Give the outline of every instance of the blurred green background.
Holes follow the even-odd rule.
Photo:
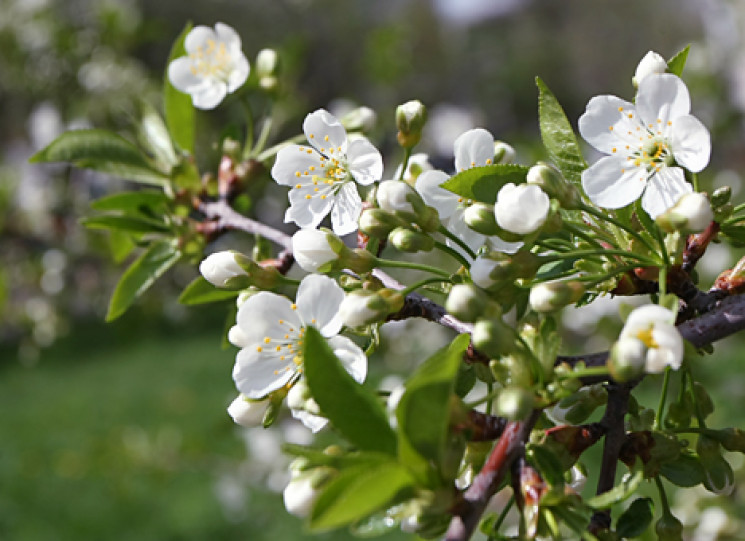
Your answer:
[[[90,539],[192,540],[211,539],[304,539],[300,521],[283,512],[280,493],[286,481],[285,462],[278,451],[280,438],[307,443],[308,433],[284,422],[270,431],[238,429],[224,412],[235,394],[230,374],[234,351],[220,348],[226,306],[190,309],[177,305],[176,294],[197,274],[194,268],[178,268],[128,314],[110,326],[102,323],[108,296],[123,267],[110,261],[106,236],[85,231],[78,223],[91,200],[124,187],[122,181],[58,166],[28,165],[27,158],[66,128],[93,126],[129,133],[141,99],[160,107],[160,87],[170,46],[188,20],[200,25],[226,21],[239,31],[249,60],[263,47],[275,47],[282,54],[284,100],[278,136],[296,134],[304,114],[319,107],[333,107],[339,98],[374,108],[380,115],[374,137],[392,173],[398,159],[392,115],[397,104],[417,97],[429,107],[430,123],[421,148],[448,168],[453,139],[464,130],[479,125],[515,146],[522,164],[545,158],[538,145],[535,75],[544,79],[575,122],[590,97],[602,92],[631,97],[630,78],[639,60],[650,48],[667,57],[692,44],[685,79],[692,91],[693,111],[711,129],[714,142],[712,165],[701,175],[704,186],[731,185],[737,201],[744,158],[742,113],[745,108],[745,9],[739,0],[355,0],[264,0],[187,2],[130,0],[0,0],[0,259],[0,540]],[[737,371],[737,344],[723,345],[716,370],[706,371],[718,403],[717,422],[741,420],[745,383]],[[743,252],[715,246],[702,263],[705,281],[739,258]],[[230,101],[218,110],[200,115],[199,125],[206,142],[235,113],[237,105]],[[740,496],[726,503],[738,515],[715,534],[700,532],[691,539],[735,539],[744,513]],[[699,495],[685,500],[688,523],[696,523],[703,509],[723,504]],[[592,326],[574,325],[570,331],[582,344],[603,347],[603,335]],[[262,203],[266,209],[283,209],[284,192],[269,190]],[[203,172],[215,166],[216,152],[207,146],[199,157]],[[342,532],[319,539],[348,539]]]

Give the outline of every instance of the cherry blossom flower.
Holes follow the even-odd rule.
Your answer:
[[[711,148],[709,132],[701,122],[690,114],[690,98],[687,88],[680,78],[672,74],[653,74],[648,75],[640,82],[635,105],[611,95],[597,96],[591,99],[579,122],[579,129],[583,138],[599,151],[608,154],[582,173],[582,186],[592,202],[601,207],[614,209],[624,207],[640,197],[643,209],[654,218],[672,206],[683,194],[692,192],[692,186],[686,182],[682,167],[697,173],[708,164]]]
[[[325,110],[319,109],[306,117],[302,127],[310,146],[289,145],[279,151],[271,174],[279,184],[292,187],[289,193],[290,207],[285,214],[285,222],[295,222],[300,228],[316,228],[325,216],[331,213],[332,228],[337,235],[344,235],[355,231],[362,208],[361,200],[355,184],[368,185],[381,179],[383,170],[382,155],[364,136],[349,140],[345,129],[337,119]]]
[[[681,366],[684,350],[682,337],[674,325],[675,316],[670,310],[658,305],[644,305],[631,312],[621,332],[618,343],[623,345],[624,350],[639,350],[644,363],[644,371],[648,373],[660,373],[667,366],[677,369]]]
[[[498,193],[495,208],[496,221],[502,229],[516,234],[525,235],[532,233],[540,228],[545,222],[547,218],[550,204],[549,197],[537,186],[533,184],[526,184],[516,185],[509,183],[503,186]]]
[[[233,372],[233,377],[240,392],[250,399],[261,399],[271,392],[293,383],[302,375],[302,347],[305,329],[312,324],[329,342],[332,348],[353,377],[364,379],[366,374],[367,358],[360,348],[349,339],[337,335],[342,327],[342,321],[339,315],[339,307],[345,295],[343,290],[333,279],[320,275],[307,275],[299,286],[295,303],[283,296],[266,291],[262,291],[250,297],[240,305],[237,316],[237,331],[231,331],[231,342],[242,347],[237,356]]]
[[[241,49],[241,39],[234,29],[223,23],[217,23],[214,29],[204,26],[195,26],[185,38],[184,46],[188,55],[174,60],[168,65],[168,77],[174,87],[180,91],[191,95],[194,106],[201,109],[213,109],[230,93],[234,92],[244,84],[250,72],[250,65]]]

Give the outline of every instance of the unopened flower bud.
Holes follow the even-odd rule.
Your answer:
[[[515,149],[510,145],[502,141],[494,141],[494,155],[493,164],[508,164],[514,162],[516,155]]]
[[[530,168],[527,174],[527,183],[530,185],[536,185],[550,197],[557,200],[564,209],[570,210],[578,208],[580,201],[580,195],[578,189],[572,184],[566,180],[559,170],[547,164],[539,163]]]
[[[496,414],[509,420],[520,420],[525,418],[532,410],[535,404],[534,394],[525,389],[518,387],[507,387],[500,392],[497,398],[495,406]]]
[[[264,417],[272,401],[268,398],[261,400],[251,400],[242,395],[238,395],[233,401],[227,409],[228,414],[232,417],[235,423],[245,427],[254,427],[262,425]]]
[[[489,253],[478,256],[471,265],[470,272],[473,283],[482,288],[487,289],[503,282],[514,278],[514,271],[512,264],[512,260],[509,255],[499,252],[489,252]]]
[[[297,231],[292,238],[293,256],[300,267],[307,272],[324,272],[330,269],[339,258],[339,254],[345,249],[344,242],[332,233],[317,229],[306,228]]]
[[[661,74],[667,72],[667,63],[663,57],[657,53],[650,50],[642,59],[639,63],[632,79],[633,85],[637,88],[643,79],[649,75],[654,74]]]
[[[360,106],[344,114],[339,120],[342,125],[348,132],[359,131],[364,133],[368,133],[375,127],[377,120],[377,114],[371,108],[364,106]]]
[[[553,312],[578,301],[586,291],[585,287],[581,282],[573,280],[566,281],[556,281],[540,283],[533,287],[530,292],[529,301],[531,308],[535,311],[541,313],[548,313]]]
[[[497,225],[493,206],[483,203],[477,202],[465,208],[463,215],[466,225],[473,230],[479,233],[490,236],[498,234],[499,228]]]
[[[521,235],[525,235],[535,232],[543,225],[546,220],[550,206],[549,197],[538,186],[525,184],[517,185],[510,183],[503,185],[498,194],[495,209],[496,222],[499,226],[507,231]]]
[[[313,505],[321,492],[314,486],[314,481],[312,475],[305,475],[297,478],[292,479],[283,491],[283,498],[285,506],[288,512],[300,518],[304,518],[309,515]]]
[[[394,228],[409,225],[406,221],[400,217],[390,212],[377,208],[367,208],[361,214],[359,220],[359,230],[365,234],[379,238],[385,238]]]
[[[726,204],[731,200],[732,190],[730,186],[723,186],[718,188],[711,194],[710,198],[711,206],[716,209]]]
[[[645,344],[641,340],[631,337],[622,337],[612,346],[608,362],[608,368],[611,375],[616,382],[626,382],[641,376],[644,372],[647,352]]]
[[[499,319],[483,319],[477,321],[474,325],[472,336],[472,341],[475,348],[491,358],[498,358],[509,353],[515,348],[515,344],[517,340],[517,333],[509,326]]]
[[[421,209],[425,204],[420,195],[408,184],[402,181],[392,180],[386,180],[379,184],[376,195],[378,204],[381,209],[390,212],[398,212],[409,213],[413,215],[417,214],[417,209]]]
[[[447,311],[462,321],[469,322],[473,322],[484,315],[485,310],[490,303],[482,291],[473,285],[469,284],[458,284],[453,286],[449,294],[445,303],[445,307]]]
[[[397,138],[400,145],[405,148],[411,148],[417,144],[421,137],[421,133],[427,117],[427,112],[425,106],[418,100],[412,100],[397,107],[395,116],[396,120],[396,126],[398,130]]]
[[[257,53],[255,64],[255,68],[256,72],[259,77],[272,76],[276,76],[279,65],[279,56],[276,50],[269,48],[264,48]]]
[[[434,239],[428,234],[402,227],[398,227],[391,232],[388,237],[388,242],[402,252],[413,253],[424,251],[429,252],[434,246]]]
[[[403,307],[404,298],[399,291],[384,288],[376,291],[365,289],[354,290],[346,295],[339,308],[339,316],[347,327],[361,327],[384,319],[387,315],[397,312]]]
[[[683,525],[676,517],[669,513],[664,513],[662,517],[655,523],[655,531],[658,541],[682,541]]]
[[[669,233],[679,231],[684,234],[701,232],[710,224],[714,217],[711,205],[705,194],[695,192],[685,194],[679,198],[675,205],[668,209],[654,220],[660,228]]]
[[[199,269],[204,278],[215,286],[220,288],[231,289],[242,289],[250,285],[250,280],[248,274],[241,265],[237,262],[236,257],[240,253],[233,251],[222,251],[211,254],[201,262]]]
[[[696,449],[698,455],[702,466],[705,472],[704,485],[708,490],[716,494],[722,494],[727,495],[731,493],[734,487],[734,473],[731,466],[722,455],[719,442],[707,435],[700,435],[697,442]]]

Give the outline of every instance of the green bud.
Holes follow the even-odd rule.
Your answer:
[[[727,203],[723,205],[714,209],[714,221],[720,223],[724,221],[730,217],[734,211],[734,207],[732,203]]]
[[[388,242],[402,252],[413,253],[422,251],[426,252],[431,251],[434,246],[434,240],[430,235],[420,232],[411,230],[404,227],[397,227],[388,235]]]
[[[472,341],[476,349],[487,355],[491,358],[497,358],[507,354],[514,350],[517,337],[515,330],[505,324],[499,319],[495,320],[489,319],[483,319],[475,322],[472,337]]]
[[[538,186],[550,197],[557,200],[564,209],[571,210],[579,208],[579,204],[581,200],[579,192],[575,186],[567,181],[557,169],[545,163],[540,162],[531,168],[527,174],[527,182]]]
[[[495,406],[497,415],[504,417],[510,420],[519,420],[523,419],[531,412],[535,405],[535,399],[533,393],[525,389],[518,387],[507,387],[501,391],[497,398]]]
[[[711,205],[705,194],[695,192],[686,194],[679,198],[676,204],[655,218],[655,223],[663,230],[669,233],[679,231],[684,234],[701,232],[709,225],[714,217]]]
[[[530,292],[529,302],[531,307],[535,312],[544,313],[549,313],[560,309],[568,305],[573,304],[579,300],[585,293],[585,287],[583,283],[575,280],[566,280],[540,283],[533,287]]]
[[[659,541],[682,541],[683,524],[672,514],[666,513],[655,523],[655,532],[657,535]]]
[[[386,238],[395,228],[408,225],[407,221],[404,220],[395,214],[378,208],[370,208],[363,211],[359,219],[359,230],[365,234],[379,238]]]
[[[395,118],[398,131],[397,138],[400,145],[405,148],[412,148],[420,141],[422,130],[427,118],[427,112],[425,106],[418,100],[413,100],[397,106]]]
[[[611,375],[616,382],[626,382],[641,376],[644,373],[646,360],[646,347],[641,340],[630,338],[623,338],[616,342],[611,349],[607,366]]]
[[[516,155],[515,149],[507,143],[502,141],[494,141],[494,155],[493,164],[508,164],[514,162]]]
[[[492,304],[479,288],[470,284],[458,284],[453,286],[449,294],[445,303],[446,310],[460,320],[466,322],[475,322],[479,317],[483,317],[487,307]],[[496,305],[490,311],[493,315],[500,310]]]
[[[716,209],[730,202],[732,191],[731,186],[722,186],[714,191],[711,195],[710,199],[712,207]]]
[[[465,208],[464,215],[464,220],[470,229],[487,236],[496,235],[499,230],[496,221],[493,205],[488,205],[484,203],[477,202]]]

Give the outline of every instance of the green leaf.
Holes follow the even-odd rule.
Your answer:
[[[190,94],[181,93],[169,81],[167,69],[164,75],[164,107],[166,124],[172,140],[182,149],[194,155],[195,125],[195,111]],[[189,22],[175,41],[170,52],[167,65],[172,61],[187,54],[184,47],[184,42],[193,25]]]
[[[179,161],[167,128],[161,116],[152,106],[145,102],[141,103],[142,111],[142,117],[139,130],[140,142],[153,156],[160,170],[168,174],[171,170]]]
[[[551,91],[540,78],[535,78],[539,91],[539,119],[541,135],[544,145],[551,159],[570,182],[577,184],[581,184],[581,173],[587,166],[580,149],[577,138],[569,121],[563,109]]]
[[[508,164],[493,165],[471,168],[456,174],[442,184],[443,188],[469,199],[489,204],[495,204],[498,191],[507,183],[521,184],[525,182],[528,168],[524,166]]]
[[[115,263],[119,264],[123,262],[136,246],[130,234],[120,230],[111,230],[109,236],[109,246],[112,257]]]
[[[146,291],[151,285],[180,259],[181,255],[175,240],[161,240],[153,242],[141,256],[133,262],[120,279],[111,298],[106,317],[106,321],[112,321],[122,315],[140,295]]]
[[[164,223],[139,217],[112,215],[104,215],[102,216],[95,216],[82,219],[81,222],[84,226],[90,229],[103,229],[118,230],[133,233],[163,233],[169,231],[169,227]]]
[[[692,487],[701,483],[705,480],[706,476],[705,470],[697,456],[685,453],[681,453],[678,457],[670,461],[664,462],[660,465],[660,474],[677,486],[682,487]]]
[[[355,381],[342,365],[325,340],[315,328],[310,326],[306,328],[303,356],[304,374],[312,395],[318,404],[322,412],[347,440],[362,450],[378,451],[392,455],[396,455],[396,437],[388,423],[387,416],[377,396]]]
[[[637,498],[619,517],[616,524],[616,533],[623,538],[633,538],[642,535],[648,528],[651,523],[654,516],[654,505],[651,498]]]
[[[537,469],[545,480],[553,487],[560,487],[564,485],[564,471],[560,462],[556,455],[541,445],[530,445],[526,455],[528,459]]]
[[[100,211],[140,211],[143,209],[155,209],[167,204],[170,200],[163,192],[157,191],[144,191],[121,192],[100,198],[94,201],[90,205],[92,209]]]
[[[435,353],[420,366],[406,383],[406,389],[399,403],[396,413],[399,429],[399,455],[402,462],[410,467],[422,479],[430,479],[430,469],[432,464],[442,467],[450,420],[451,396],[454,392],[456,378],[463,354],[471,340],[469,334],[461,334],[449,345]]]
[[[685,48],[673,56],[667,63],[669,72],[674,74],[680,77],[681,76],[685,66],[690,48],[688,44]]]
[[[612,506],[630,497],[636,490],[640,484],[644,476],[644,472],[640,470],[633,473],[627,473],[623,478],[620,484],[608,491],[597,496],[591,498],[586,501],[586,505],[596,510],[603,510],[608,509]]]
[[[90,129],[92,130],[76,130],[64,133],[43,149],[30,158],[30,163],[49,162],[67,162],[83,168],[87,168],[118,176],[128,180],[149,184],[162,185],[167,182],[168,177],[151,166],[138,147],[117,134],[104,130]]]
[[[373,467],[365,467],[353,468],[343,471],[326,486],[313,507],[310,518],[310,525],[313,530],[323,530],[337,528],[364,518],[401,500],[403,495],[410,498],[409,489],[413,489],[414,481],[410,473],[402,466],[394,462],[389,462]]]
[[[199,276],[192,281],[184,290],[179,297],[178,302],[185,305],[196,305],[220,301],[237,297],[240,292],[217,288],[203,277]]]

